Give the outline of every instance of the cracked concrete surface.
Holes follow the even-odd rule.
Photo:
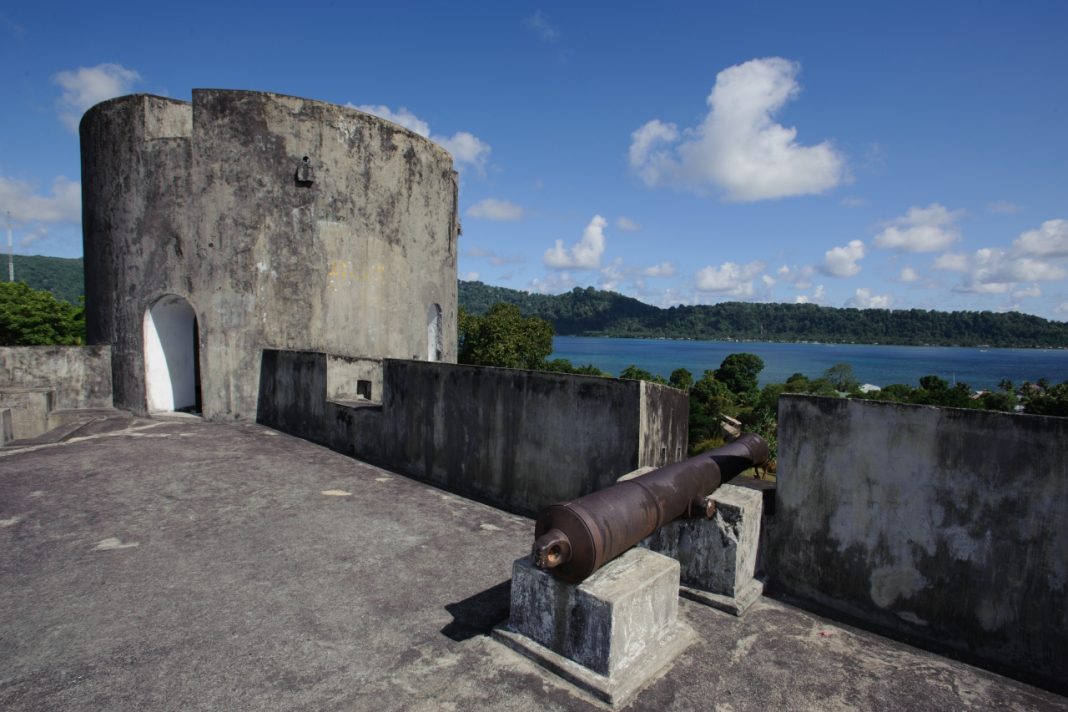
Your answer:
[[[490,628],[508,615],[510,565],[529,549],[533,522],[390,473],[260,426],[158,421],[146,427],[13,452],[0,456],[0,520],[12,523],[0,528],[0,708],[7,710],[289,710],[592,710],[602,708],[489,637]],[[1068,710],[1068,699],[763,598],[741,620],[682,599],[679,613],[701,638],[627,707],[634,710],[988,710]]]

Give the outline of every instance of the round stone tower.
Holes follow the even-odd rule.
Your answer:
[[[115,404],[140,413],[192,409],[210,418],[255,419],[262,349],[307,350],[349,356],[455,361],[456,301],[457,177],[448,153],[425,138],[379,118],[348,108],[270,93],[194,89],[191,103],[145,95],[125,96],[94,106],[81,122],[84,248],[88,342],[112,345]]]

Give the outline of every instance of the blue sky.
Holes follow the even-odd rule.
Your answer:
[[[1068,2],[566,3],[445,2],[343,3],[31,3],[0,1],[0,221],[9,211],[18,254],[81,255],[78,117],[91,104],[118,94],[144,92],[186,99],[199,87],[266,90],[365,108],[427,135],[453,152],[461,177],[460,277],[518,289],[558,293],[579,285],[612,289],[661,306],[735,300],[818,303],[830,306],[988,310],[1013,309],[1063,321],[1068,313]]]

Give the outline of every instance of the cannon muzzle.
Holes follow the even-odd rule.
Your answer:
[[[756,434],[747,433],[725,446],[616,484],[568,502],[551,505],[542,511],[536,521],[533,555],[535,567],[551,570],[558,579],[574,583],[580,582],[606,563],[636,544],[668,522],[683,516],[714,516],[714,504],[708,496],[723,483],[751,467],[766,463],[769,456],[768,444]]]

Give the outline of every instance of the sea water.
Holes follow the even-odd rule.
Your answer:
[[[951,383],[964,382],[974,389],[994,389],[1002,379],[1012,380],[1017,386],[1024,381],[1034,382],[1045,377],[1052,385],[1068,380],[1068,349],[1021,349],[797,343],[704,341],[556,336],[552,358],[566,358],[577,366],[590,364],[615,375],[631,364],[666,378],[677,368],[686,368],[698,379],[706,369],[716,369],[729,353],[754,353],[764,361],[765,367],[760,376],[761,385],[784,382],[795,372],[815,379],[834,364],[849,363],[859,382],[883,386],[898,382],[916,387],[921,376],[936,375]]]

